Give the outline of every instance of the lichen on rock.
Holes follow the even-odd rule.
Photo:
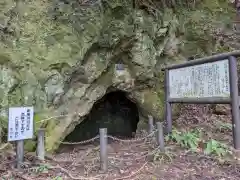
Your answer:
[[[126,0],[104,0],[100,1],[94,0],[90,1],[66,0],[42,1],[38,0],[20,1],[2,0],[0,4],[0,108],[0,123],[7,117],[7,107],[12,106],[21,106],[30,105],[35,107],[35,122],[48,117],[67,115],[60,118],[53,118],[49,121],[42,123],[37,123],[36,127],[46,127],[46,144],[47,150],[52,151],[56,149],[61,141],[79,124],[90,111],[94,103],[103,97],[111,87],[127,92],[128,98],[135,102],[144,115],[151,114],[157,119],[162,120],[163,111],[164,93],[161,85],[163,78],[160,68],[166,64],[184,60],[187,55],[206,54],[216,49],[218,41],[212,40],[213,36],[210,31],[217,23],[220,18],[213,15],[208,17],[210,10],[206,9],[207,2],[204,1],[196,5],[197,11],[181,6],[175,11],[167,7],[163,9],[138,1]],[[224,9],[231,9],[227,3],[214,0],[218,5],[211,4],[211,8],[217,8],[220,3],[224,5]],[[116,64],[124,64],[124,70],[119,72],[116,68]],[[208,21],[215,22],[210,27],[202,20],[207,17]],[[35,142],[30,142],[28,147],[33,147]],[[204,25],[205,31],[203,36],[202,29]],[[193,29],[197,23],[197,29]],[[215,13],[220,16],[219,12]]]

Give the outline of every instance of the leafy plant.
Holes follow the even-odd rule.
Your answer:
[[[161,163],[162,162],[166,162],[167,161],[171,162],[172,160],[173,153],[172,155],[172,153],[167,151],[168,152],[162,152],[159,150],[155,153],[154,154],[153,160],[154,162],[159,161]]]
[[[175,130],[173,130],[171,135],[167,136],[166,140],[168,141],[171,140],[177,142],[181,146],[186,148],[190,148],[191,150],[196,151],[201,140],[200,139],[200,132],[195,130],[195,131],[186,132],[182,132]]]
[[[57,176],[52,179],[53,180],[62,180],[64,179],[60,176]]]
[[[219,156],[223,156],[230,152],[226,145],[213,139],[211,139],[208,143],[207,141],[206,149],[205,147],[204,153],[208,155],[211,154],[215,154]]]
[[[40,165],[39,167],[35,168],[35,172],[38,173],[47,173],[49,169],[50,168],[46,165]]]
[[[1,177],[2,179],[3,180],[13,180],[15,179],[11,177],[10,179],[9,178],[9,177]]]
[[[217,123],[218,127],[219,125],[219,129],[222,133],[222,131],[231,131],[232,129],[232,124],[230,123],[226,123],[219,121]]]
[[[203,139],[201,139],[201,131],[198,130],[186,132],[181,132],[175,129],[174,129],[171,134],[166,137],[166,141],[171,141],[175,142],[181,146],[181,147],[188,148],[193,151],[196,152],[201,143],[203,144],[204,143],[205,145],[204,152],[206,155],[214,154],[218,156],[223,156],[229,153],[230,153],[228,146],[216,140],[212,139],[208,141],[205,143]],[[227,124],[222,124],[223,127],[228,128],[229,128],[229,125]]]

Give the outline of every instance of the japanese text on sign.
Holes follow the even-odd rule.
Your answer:
[[[13,108],[9,108],[9,113],[8,132],[8,141],[14,141],[27,139],[31,139],[33,136],[33,107],[11,107]]]
[[[182,68],[169,70],[169,82],[170,98],[195,98],[218,97],[230,97],[229,71],[229,61],[227,60],[220,61],[209,63]]]

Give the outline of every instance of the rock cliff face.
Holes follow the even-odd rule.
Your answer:
[[[164,98],[163,93],[163,74],[159,71],[162,66],[180,61],[184,61],[187,56],[195,55],[202,56],[213,52],[229,50],[232,46],[228,44],[221,44],[225,32],[230,32],[231,22],[234,10],[227,1],[206,1],[177,4],[155,3],[148,1],[114,0],[91,0],[87,1],[71,0],[61,0],[47,1],[33,0],[25,1],[1,0],[0,5],[0,110],[1,133],[6,134],[7,108],[13,106],[34,105],[35,111],[36,128],[41,126],[47,128],[46,141],[47,150],[51,151],[58,147],[58,142],[68,135],[89,113],[94,103],[104,96],[109,89],[115,89],[126,91],[129,99],[136,103],[142,115],[152,114],[156,119],[162,119]],[[49,117],[57,117],[42,123],[41,120]],[[34,142],[27,142],[28,148]],[[175,7],[170,9],[170,5]]]

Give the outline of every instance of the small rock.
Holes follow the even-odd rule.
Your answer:
[[[120,174],[123,174],[124,172],[124,170],[120,170],[122,169],[119,170]]]
[[[132,162],[126,162],[126,166],[128,166],[132,165]]]

